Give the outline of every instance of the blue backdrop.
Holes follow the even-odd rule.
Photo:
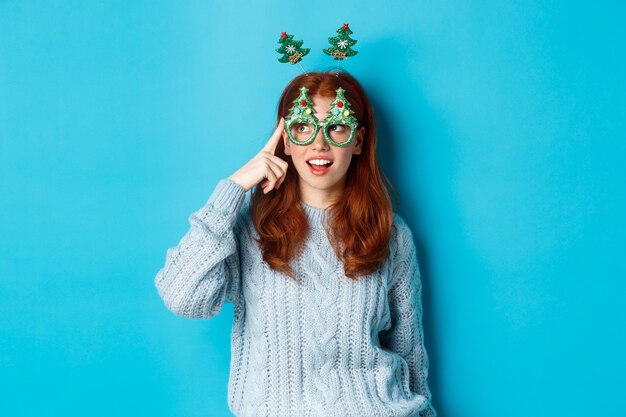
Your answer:
[[[0,389],[3,416],[229,416],[226,399],[232,305],[208,322],[179,318],[165,309],[152,282],[170,247],[175,245],[189,227],[188,216],[206,201],[219,179],[230,175],[260,150],[272,131],[279,93],[302,68],[278,63],[277,42],[281,31],[292,33],[313,51],[302,61],[306,69],[327,69],[334,62],[321,52],[337,28],[348,21],[360,53],[342,66],[363,82],[375,105],[381,136],[379,152],[383,166],[401,196],[398,209],[417,237],[423,276],[426,343],[431,363],[429,379],[435,406],[442,417],[593,416],[622,415],[626,342],[625,285],[626,73],[626,5],[616,1],[426,1],[336,3],[142,1],[62,2],[0,0]]]

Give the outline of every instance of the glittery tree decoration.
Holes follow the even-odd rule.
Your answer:
[[[276,50],[279,53],[283,54],[283,56],[277,60],[282,63],[288,63],[294,64],[300,61],[302,57],[308,54],[310,50],[309,48],[301,48],[303,42],[302,40],[296,41],[293,40],[293,35],[289,35],[285,32],[282,32],[278,42],[282,45]]]
[[[294,104],[291,109],[285,120],[288,137],[293,144],[304,145],[308,144],[313,141],[318,129],[318,120],[315,115],[315,110],[313,107],[313,103],[308,94],[309,89],[303,86],[299,89],[301,94],[294,100]],[[309,124],[315,128],[311,138],[304,142],[299,142],[293,138],[291,130],[292,125],[296,123],[304,123]]]
[[[324,122],[325,126],[330,126],[336,124],[345,125],[351,128],[351,132],[349,138],[344,142],[340,143],[333,141],[326,131],[325,135],[328,142],[335,146],[345,146],[351,142],[354,136],[354,134],[359,124],[355,116],[350,104],[346,99],[344,94],[345,90],[340,87],[336,91],[336,99],[331,103],[331,107],[328,112],[328,116]]]
[[[350,29],[347,23],[344,24],[337,30],[338,36],[327,38],[331,44],[331,47],[322,50],[323,52],[331,56],[336,60],[342,60],[357,54],[358,52],[350,48],[358,42],[349,36],[353,33]]]

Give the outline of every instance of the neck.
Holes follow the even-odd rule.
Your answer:
[[[331,188],[325,189],[318,189],[306,184],[300,177],[300,198],[302,202],[312,207],[325,209],[340,199],[344,191],[345,177]]]

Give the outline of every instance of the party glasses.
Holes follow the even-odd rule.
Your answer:
[[[332,103],[327,116],[322,122],[315,115],[312,101],[308,95],[308,88],[301,86],[299,95],[289,113],[285,119],[285,129],[288,137],[291,142],[297,145],[304,146],[313,142],[319,130],[322,129],[324,139],[330,144],[336,146],[346,146],[353,140],[356,130],[359,125],[358,120],[354,117],[354,113],[350,108],[350,104],[345,98],[344,94],[345,90],[340,87],[336,90],[336,97]]]

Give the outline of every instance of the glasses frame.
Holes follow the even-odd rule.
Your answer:
[[[360,124],[352,114],[350,110],[339,111],[338,114],[333,114],[332,108],[328,111],[328,115],[321,123],[314,113],[314,109],[308,107],[303,110],[296,104],[291,109],[286,119],[285,131],[290,141],[296,145],[305,146],[313,142],[317,136],[319,129],[322,128],[324,140],[331,145],[341,147],[347,146],[351,143]],[[335,124],[348,126],[351,130],[349,138],[343,142],[337,142],[332,139],[328,133],[327,127]],[[310,124],[315,128],[310,138],[305,141],[299,141],[294,138],[291,131],[292,126],[299,123]],[[307,102],[310,100],[306,94],[309,90],[303,87],[299,90],[305,95]],[[343,97],[344,89],[340,88],[337,90],[338,96]],[[348,102],[343,98],[344,101]]]

